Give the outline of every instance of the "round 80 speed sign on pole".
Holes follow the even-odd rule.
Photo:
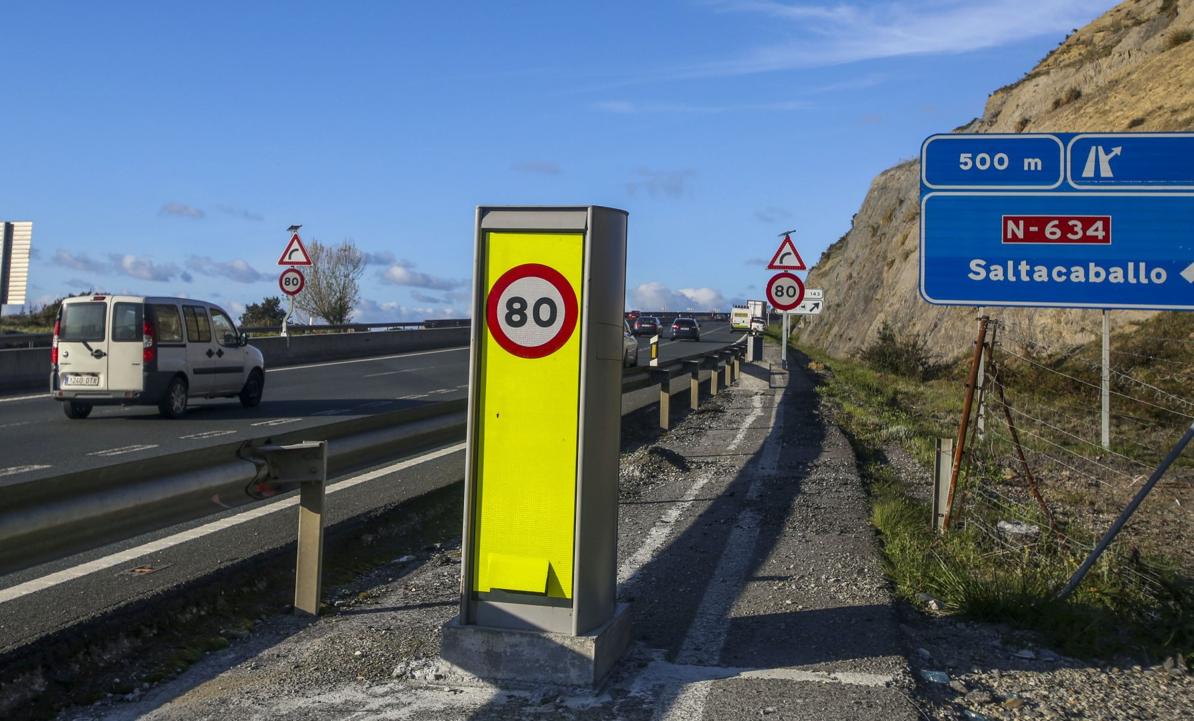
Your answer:
[[[305,288],[305,278],[301,271],[295,268],[288,268],[281,273],[278,281],[281,291],[287,295],[292,297],[300,293]]]
[[[768,283],[766,291],[769,302],[778,310],[786,312],[795,309],[802,302],[805,290],[803,283],[798,276],[788,272],[781,272],[772,277]]]
[[[575,332],[578,318],[578,301],[571,284],[559,271],[546,265],[535,263],[526,263],[514,267],[503,273],[493,285],[486,300],[486,317],[488,329],[499,346],[513,355],[528,359],[542,358],[561,348]]]

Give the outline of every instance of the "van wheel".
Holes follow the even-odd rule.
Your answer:
[[[93,405],[89,403],[74,401],[68,401],[63,403],[63,410],[66,416],[71,419],[84,419],[88,417],[93,409]]]
[[[243,407],[249,408],[257,407],[262,399],[263,391],[263,375],[260,369],[254,369],[251,373],[239,394],[239,398]]]
[[[188,388],[186,381],[179,377],[175,377],[170,383],[162,399],[158,404],[160,415],[166,418],[177,418],[185,414],[188,400],[187,393]]]

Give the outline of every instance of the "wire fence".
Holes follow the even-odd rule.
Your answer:
[[[959,498],[958,523],[981,537],[990,554],[1053,559],[1069,565],[1087,554],[1194,419],[1194,338],[1148,336],[1126,332],[1111,336],[1109,364],[1104,368],[1101,343],[1096,341],[1075,348],[1049,347],[1014,325],[992,320],[990,324],[977,400],[979,408],[969,432],[968,470]],[[1124,529],[1091,582],[1114,586],[1162,601],[1172,578],[1194,580],[1194,460],[1188,452],[1171,467]],[[1109,378],[1109,444],[1103,446],[1103,373]],[[1101,329],[1089,329],[1092,338],[1100,338]]]

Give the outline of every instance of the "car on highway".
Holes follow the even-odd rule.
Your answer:
[[[690,339],[696,341],[700,341],[700,326],[694,318],[678,317],[673,322],[671,326],[671,339],[676,340],[684,338]]]
[[[660,322],[658,318],[653,316],[639,316],[634,322],[632,327],[635,335],[654,335],[660,331]]]
[[[227,312],[212,303],[182,298],[95,294],[64,299],[52,330],[50,396],[63,404],[64,413],[71,419],[87,418],[95,405],[156,405],[163,417],[176,418],[186,413],[189,398],[238,398],[245,408],[259,405],[264,389],[264,360],[260,350],[247,344],[247,336],[239,332]]]
[[[638,366],[638,353],[639,347],[636,339],[628,321],[624,321],[623,348],[623,367]]]

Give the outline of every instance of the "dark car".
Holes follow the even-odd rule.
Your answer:
[[[671,327],[672,339],[677,340],[685,338],[696,341],[700,341],[700,327],[696,320],[691,318],[676,318]]]
[[[639,316],[634,322],[632,327],[635,335],[654,335],[660,331],[660,323],[658,318],[650,316]]]

